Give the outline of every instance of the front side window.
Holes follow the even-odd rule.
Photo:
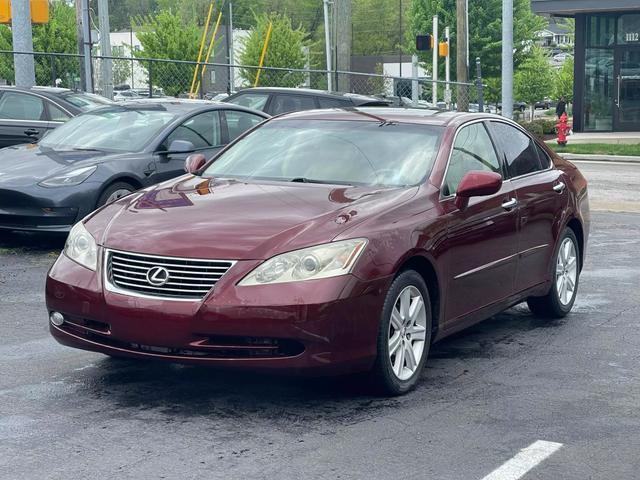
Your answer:
[[[535,142],[529,137],[513,126],[500,122],[492,122],[492,127],[497,138],[505,154],[508,171],[511,177],[516,177],[538,171],[543,169],[537,153]]]
[[[228,102],[237,105],[243,106],[257,110],[263,111],[266,105],[269,96],[268,93],[242,93],[235,97],[228,100]]]
[[[275,97],[270,108],[272,115],[276,115],[296,111],[301,111],[315,109],[316,105],[314,98],[300,95],[286,95],[280,94],[275,96]]]
[[[247,112],[229,110],[225,111],[225,115],[229,136],[229,141],[233,141],[246,131],[253,127],[265,119],[261,117]]]
[[[443,186],[442,194],[445,196],[453,195],[457,190],[459,184],[465,174],[471,171],[479,171],[494,172],[502,174],[500,163],[491,140],[485,127],[482,123],[477,123],[464,127],[462,127],[458,133],[453,147],[449,164]]]
[[[171,122],[175,120],[176,115],[161,107],[151,107],[132,109],[125,107],[114,107],[96,110],[76,117],[52,131],[44,138],[39,143],[41,147],[62,151],[81,149],[96,150],[110,152],[136,152],[141,151]]]
[[[403,124],[383,124],[376,122],[364,121],[298,120],[291,119],[267,122],[231,146],[210,165],[204,173],[205,177],[218,177],[320,183],[381,186],[385,187],[415,185],[423,181],[430,171],[439,146],[443,127]]]
[[[44,103],[42,99],[36,96],[32,95],[14,92],[5,92],[0,99],[0,118],[20,120],[30,120],[34,121],[45,120],[44,109]]]
[[[176,140],[188,141],[193,144],[195,149],[203,149],[215,146],[221,145],[220,126],[220,121],[219,112],[215,111],[211,111],[196,115],[190,118],[177,127],[166,139],[161,149],[168,150],[172,142]]]

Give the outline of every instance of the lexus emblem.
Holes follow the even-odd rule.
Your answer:
[[[158,287],[165,285],[169,280],[170,277],[167,269],[163,267],[156,266],[149,269],[146,276],[148,282],[152,285]]]

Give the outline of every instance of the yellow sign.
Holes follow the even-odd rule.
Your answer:
[[[31,19],[33,24],[44,24],[49,22],[49,4],[48,0],[30,0]],[[0,0],[0,24],[10,24],[12,19],[11,16],[11,0]]]

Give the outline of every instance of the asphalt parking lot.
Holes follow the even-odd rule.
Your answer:
[[[306,379],[227,373],[160,363],[120,361],[59,346],[49,337],[43,297],[44,276],[62,244],[58,238],[0,234],[0,479],[10,479],[293,478],[482,480],[521,478],[507,475],[512,465],[496,470],[538,440],[554,447],[522,479],[640,479],[640,377],[638,373],[640,338],[637,322],[640,311],[640,260],[640,202],[635,202],[640,165],[583,164],[583,170],[591,183],[594,212],[588,257],[574,312],[560,322],[536,319],[521,305],[434,346],[418,389],[403,397],[388,399],[372,397],[356,379]]]

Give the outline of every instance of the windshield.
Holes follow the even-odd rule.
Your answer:
[[[114,107],[107,109],[102,109],[81,115],[52,131],[40,141],[40,146],[62,151],[79,149],[86,150],[97,150],[115,152],[137,152],[143,150],[165,126],[175,119],[176,115],[161,108],[155,107],[147,109],[138,108],[132,109],[121,107]]]
[[[66,101],[75,106],[79,108],[84,112],[100,107],[110,105],[114,103],[106,98],[98,95],[87,93],[71,93],[63,97]]]
[[[424,125],[385,123],[366,121],[284,120],[270,122],[255,130],[225,151],[204,172],[203,176],[254,178],[272,180],[362,185],[395,186],[415,185],[421,182],[429,172],[438,149],[442,128]]]

